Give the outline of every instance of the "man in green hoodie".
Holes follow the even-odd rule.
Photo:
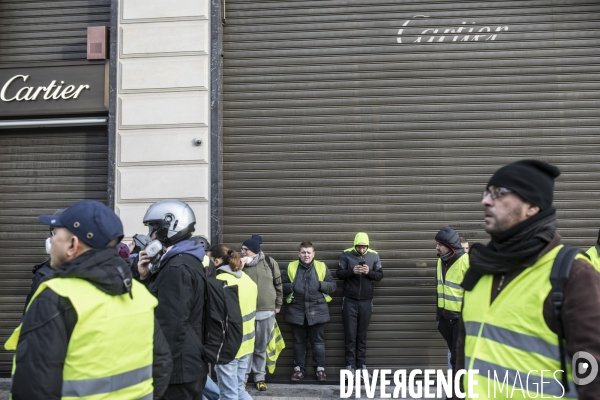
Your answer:
[[[338,278],[344,280],[344,286],[342,310],[345,338],[345,361],[348,369],[353,373],[355,368],[366,370],[366,336],[372,312],[373,300],[373,282],[381,281],[383,273],[380,259],[378,253],[369,248],[369,236],[363,232],[358,232],[354,240],[354,246],[344,251],[340,258],[337,273]]]

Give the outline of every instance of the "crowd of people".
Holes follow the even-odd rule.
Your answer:
[[[290,262],[282,274],[278,262],[261,250],[262,236],[253,235],[242,243],[241,254],[223,244],[210,245],[205,237],[193,237],[196,219],[188,204],[177,200],[162,200],[150,206],[143,219],[149,234],[135,236],[129,245],[123,244],[123,225],[115,212],[99,202],[84,200],[39,219],[51,229],[45,246],[50,258],[36,267],[22,322],[4,345],[15,352],[11,393],[13,400],[76,398],[145,399],[251,399],[245,388],[250,377],[259,391],[268,390],[266,375],[283,343],[275,317],[286,303],[284,318],[292,327],[294,366],[291,381],[305,379],[307,340],[312,345],[314,373],[318,381],[326,381],[325,324],[330,320],[328,304],[337,285],[329,268],[316,258],[315,246],[308,240],[299,244],[297,260]],[[553,200],[554,180],[561,173],[557,167],[538,160],[524,160],[501,167],[490,179],[482,195],[486,231],[491,237],[489,244],[470,244],[451,227],[443,227],[436,235],[437,327],[449,348],[449,366],[452,370],[479,369],[480,398],[484,398],[488,372],[548,370],[561,370],[568,397],[584,399],[600,399],[600,379],[585,385],[575,385],[569,357],[584,351],[600,362],[600,336],[596,334],[600,311],[600,240],[585,253],[560,243]],[[355,372],[367,377],[367,332],[372,313],[374,283],[383,280],[383,270],[378,253],[371,248],[367,233],[358,232],[351,247],[342,252],[335,275],[343,282],[342,314],[345,343],[345,362],[351,380]],[[218,288],[234,288],[240,314],[239,341],[229,359],[219,347],[216,357],[207,357],[207,320],[211,315],[210,279],[219,280]],[[562,270],[560,291],[552,278]],[[216,373],[217,383],[209,377],[210,366]]]

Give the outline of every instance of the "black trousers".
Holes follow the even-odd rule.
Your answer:
[[[206,376],[196,381],[179,384],[169,384],[168,388],[162,398],[162,400],[202,400],[202,395],[207,378]]]
[[[452,368],[452,375],[453,379],[456,372],[456,354],[457,342],[459,334],[459,325],[458,320],[449,320],[444,318],[440,318],[438,326],[439,331],[446,342],[451,354],[450,361]]]
[[[305,372],[306,352],[306,343],[308,339],[311,344],[313,355],[313,367],[316,373],[317,367],[325,367],[325,343],[324,338],[325,324],[323,323],[309,326],[306,317],[303,325],[295,324],[290,324],[292,329],[294,340],[294,365],[300,367],[303,372]]]
[[[342,308],[342,314],[345,338],[345,363],[350,366],[360,368],[366,364],[366,338],[372,312],[372,300],[355,300],[344,296]]]

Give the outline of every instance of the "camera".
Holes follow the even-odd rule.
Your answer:
[[[149,236],[142,234],[135,234],[132,239],[135,245],[133,251],[131,252],[136,254],[145,249],[146,247],[152,240]]]
[[[146,254],[151,258],[149,266],[149,269],[152,274],[156,273],[160,267],[160,260],[164,253],[164,248],[162,243],[158,240],[154,240],[145,246],[145,250]]]

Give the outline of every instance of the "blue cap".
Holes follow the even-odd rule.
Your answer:
[[[120,239],[124,236],[122,223],[118,216],[109,208],[105,205],[99,202],[90,200],[83,200],[72,205],[66,209],[59,215],[42,215],[38,218],[42,223],[54,227],[63,227],[67,229],[89,246],[96,249],[104,248],[114,239]]]

